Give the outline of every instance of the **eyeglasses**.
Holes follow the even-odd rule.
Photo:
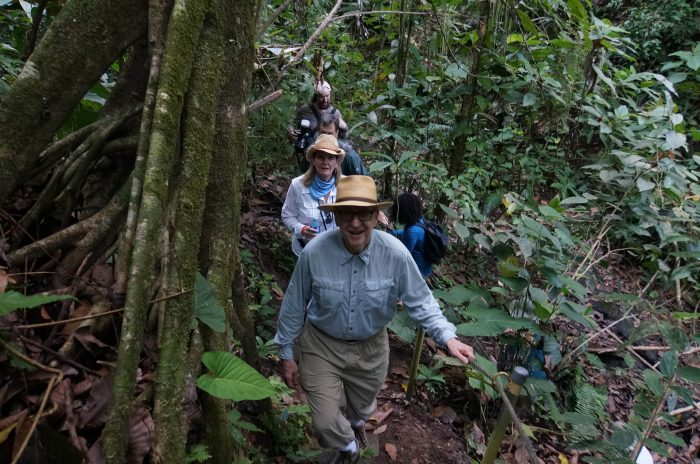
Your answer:
[[[343,223],[351,223],[356,215],[360,222],[369,222],[372,218],[376,210],[370,209],[363,209],[365,210],[352,211],[336,210],[336,217]]]

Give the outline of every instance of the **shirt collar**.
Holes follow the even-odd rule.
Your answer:
[[[369,264],[371,251],[373,247],[374,237],[375,232],[373,228],[369,244],[363,251],[356,255],[348,251],[343,242],[342,231],[340,231],[337,235],[342,255],[340,260],[341,264],[345,264],[354,257],[356,256],[360,259],[366,264]]]

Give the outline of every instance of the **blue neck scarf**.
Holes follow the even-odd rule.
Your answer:
[[[330,180],[327,182],[325,182],[318,177],[316,174],[310,186],[310,193],[312,198],[317,201],[334,189],[336,180],[335,176],[331,176]]]

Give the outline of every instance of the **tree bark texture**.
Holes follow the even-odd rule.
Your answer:
[[[158,88],[141,199],[134,244],[130,265],[130,284],[127,291],[123,323],[109,419],[103,433],[104,450],[108,463],[124,463],[127,426],[133,402],[133,391],[141,348],[141,338],[148,308],[149,286],[156,261],[158,234],[163,222],[169,183],[172,171],[184,98],[189,82],[195,53],[208,0],[180,0],[175,3],[170,18],[163,59],[163,66]]]
[[[27,62],[9,92],[0,102],[0,127],[4,128],[0,144],[0,204],[23,181],[39,155],[85,94],[121,53],[145,31],[145,2],[141,0],[115,0],[108,2],[93,0],[71,0],[64,6]]]
[[[224,32],[225,25],[233,16],[232,8],[222,0],[215,0],[205,22],[197,53],[188,95],[185,102],[183,134],[183,158],[175,197],[174,232],[169,262],[172,268],[166,273],[169,277],[165,283],[165,294],[181,294],[167,301],[163,319],[162,342],[156,376],[155,414],[156,432],[155,452],[156,462],[184,462],[187,429],[182,406],[188,372],[187,365],[182,361],[187,357],[191,323],[194,318],[194,303],[193,292],[181,293],[186,289],[194,288],[200,237],[210,164],[217,106],[223,82],[224,68],[230,65],[223,53],[229,39]],[[221,432],[229,432],[226,427]]]
[[[478,40],[471,50],[470,67],[466,82],[466,90],[463,95],[459,113],[454,128],[455,138],[451,152],[447,177],[451,178],[460,174],[463,169],[464,159],[466,155],[469,133],[472,123],[474,102],[477,95],[477,77],[480,67],[482,50],[488,39],[488,28],[490,12],[490,0],[481,0],[479,11],[479,18],[477,28]],[[443,193],[434,208],[433,215],[438,222],[443,221],[445,213],[440,205],[448,202],[447,196]]]
[[[256,368],[260,366],[254,335],[254,326],[247,305],[244,285],[231,285],[235,278],[241,275],[238,245],[240,238],[240,215],[241,197],[247,161],[247,118],[246,109],[252,82],[256,0],[237,1],[235,14],[231,14],[227,34],[231,39],[226,52],[227,74],[224,81],[224,88],[218,108],[212,159],[206,198],[206,209],[201,243],[200,260],[202,269],[207,269],[207,277],[220,304],[226,308],[235,333],[243,345],[244,359]],[[205,439],[214,463],[230,464],[233,443],[228,435],[228,417],[225,402],[201,393],[205,422]],[[205,350],[228,350],[226,337],[202,328]],[[234,318],[231,300],[243,316]]]
[[[120,244],[115,270],[115,281],[111,290],[115,301],[120,302],[124,301],[128,277],[128,273],[136,228],[136,221],[139,211],[145,167],[153,119],[153,115],[155,104],[168,18],[172,9],[173,0],[148,0],[148,36],[149,62],[148,76],[143,105],[143,111],[132,178],[131,195],[123,239]]]

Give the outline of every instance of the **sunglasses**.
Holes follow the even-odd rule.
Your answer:
[[[351,223],[356,215],[360,222],[369,222],[372,218],[375,212],[372,208],[368,210],[352,211],[345,211],[339,210],[335,213],[337,218],[343,223]]]

